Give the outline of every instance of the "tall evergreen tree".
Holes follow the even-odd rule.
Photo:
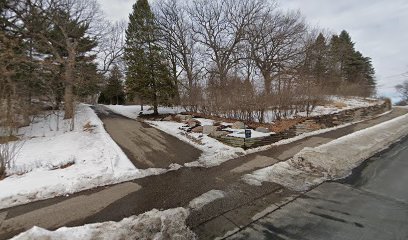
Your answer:
[[[109,104],[122,104],[124,101],[125,96],[123,88],[122,79],[123,81],[123,75],[118,66],[114,65],[111,70],[108,79],[108,81],[104,90],[101,95],[100,99],[100,103],[101,102]]]
[[[307,59],[310,70],[309,70],[319,85],[323,85],[326,80],[327,76],[328,65],[327,63],[328,51],[328,47],[326,42],[326,38],[324,37],[322,33],[321,32],[313,43],[312,43],[307,52]]]
[[[156,24],[154,15],[151,10],[147,0],[138,0],[133,6],[133,12],[130,14],[128,27],[126,31],[126,37],[125,58],[127,65],[127,69],[126,88],[130,98],[137,96],[152,103],[154,110],[154,114],[158,114],[158,106],[160,103],[167,104],[175,92],[175,87],[171,80],[168,63],[163,60],[162,50],[159,44],[159,30]]]
[[[332,78],[337,80],[337,85],[344,84],[352,84],[360,87],[362,93],[367,96],[372,95],[375,91],[375,71],[372,65],[371,59],[363,56],[361,52],[355,50],[354,44],[348,32],[344,30],[338,35],[333,35],[330,42],[330,46],[329,55],[330,55],[329,62],[330,67],[329,71]]]

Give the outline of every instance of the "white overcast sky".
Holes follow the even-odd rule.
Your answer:
[[[338,33],[344,29],[348,31],[356,45],[356,49],[362,52],[363,55],[371,57],[376,71],[376,76],[380,95],[391,97],[397,100],[397,95],[393,86],[400,83],[407,78],[402,75],[408,71],[408,0],[336,0],[280,0],[279,4],[281,8],[286,9],[300,10],[310,24],[326,29],[334,33]],[[127,20],[129,14],[136,0],[98,0],[109,19],[114,20]]]

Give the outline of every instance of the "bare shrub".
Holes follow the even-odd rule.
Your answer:
[[[22,142],[20,141],[15,141],[16,139],[17,138],[11,135],[7,137],[2,137],[3,142],[0,146],[0,179],[3,179],[6,175],[8,170],[12,168],[14,164],[14,160],[22,146]]]

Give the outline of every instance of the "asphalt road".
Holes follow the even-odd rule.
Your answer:
[[[332,239],[339,240],[373,240],[404,240],[408,238],[408,138],[407,137],[384,152],[377,155],[366,161],[364,165],[354,171],[353,175],[346,179],[339,182],[329,182],[321,185],[290,203],[251,224],[247,228],[226,239],[306,239],[315,240],[320,239],[328,240]]]

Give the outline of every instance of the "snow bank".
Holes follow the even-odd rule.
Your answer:
[[[288,161],[278,163],[270,167],[258,170],[250,174],[244,176],[244,180],[249,184],[260,185],[263,181],[274,182],[294,190],[303,191],[326,180],[333,180],[343,178],[349,175],[354,168],[361,164],[364,160],[385,149],[408,134],[408,114],[394,119],[340,138],[315,148],[305,148]]]
[[[35,227],[11,239],[14,240],[36,240],[34,239],[63,240],[79,239],[83,240],[102,239],[108,240],[123,239],[153,239],[157,240],[166,239],[174,239],[185,240],[196,239],[195,234],[186,226],[185,221],[189,214],[189,210],[182,208],[176,208],[163,211],[153,210],[137,216],[126,218],[119,222],[108,222],[84,225],[84,226],[69,228],[64,227],[54,231],[50,231],[37,227]]]
[[[136,169],[120,148],[111,138],[104,128],[102,122],[90,107],[85,105],[79,105],[76,110],[75,125],[74,131],[68,131],[71,120],[62,120],[60,116],[53,114],[37,118],[35,122],[28,127],[20,129],[20,133],[24,139],[22,147],[18,154],[14,165],[7,171],[10,176],[0,181],[0,209],[14,206],[30,202],[73,193],[100,186],[109,185],[150,175],[159,174],[169,170],[161,169],[152,169],[142,170]]]
[[[220,190],[211,190],[207,192],[194,199],[189,203],[189,207],[194,210],[198,210],[205,206],[206,205],[218,199],[224,198],[226,193]]]

